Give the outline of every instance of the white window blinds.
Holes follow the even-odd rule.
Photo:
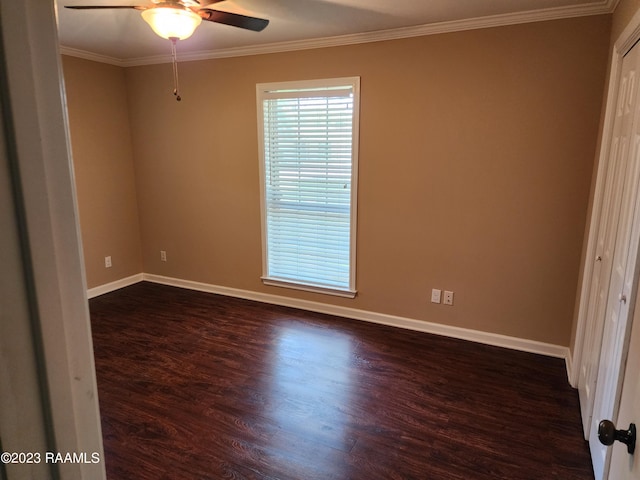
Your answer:
[[[355,190],[357,138],[357,100],[359,79],[350,78],[310,82],[258,85],[258,103],[260,120],[263,224],[264,283],[284,285],[350,296],[355,296]]]

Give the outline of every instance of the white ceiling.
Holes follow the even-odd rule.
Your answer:
[[[182,60],[252,54],[363,42],[534,21],[596,14],[611,13],[619,0],[228,0],[209,7],[222,10],[269,19],[271,23],[260,33],[203,21],[191,38],[178,42],[178,55]],[[150,5],[152,0],[55,0],[58,11],[60,45],[63,53],[125,66],[168,61],[170,52],[170,42],[157,36],[143,20],[139,11],[132,9],[94,10],[74,10],[62,8],[67,5]]]

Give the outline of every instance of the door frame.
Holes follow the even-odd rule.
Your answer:
[[[640,39],[640,9],[633,17],[615,42],[612,50],[610,70],[604,120],[596,176],[596,180],[585,256],[583,261],[584,267],[582,276],[577,319],[576,333],[570,369],[569,381],[573,387],[578,387],[582,362],[586,354],[583,350],[586,330],[592,326],[587,324],[587,317],[590,291],[596,253],[598,230],[602,209],[603,194],[609,158],[609,153],[613,136],[613,129],[615,117],[616,101],[619,91],[623,58]]]
[[[3,113],[3,120],[10,124],[11,160],[15,172],[11,180],[19,221],[24,227],[21,240],[23,269],[29,277],[29,302],[36,346],[42,350],[37,362],[37,382],[46,386],[43,403],[50,415],[45,419],[57,453],[86,453],[89,459],[95,453],[99,454],[100,463],[65,463],[59,465],[57,477],[71,480],[90,479],[102,480],[106,478],[85,278],[72,162],[54,0],[0,0],[0,23],[4,46],[0,59],[7,80]],[[21,359],[8,352],[6,359],[8,368],[19,363]],[[6,401],[12,409],[19,400],[0,397],[0,409]],[[11,281],[10,273],[2,271],[1,275]]]

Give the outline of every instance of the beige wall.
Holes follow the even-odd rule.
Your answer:
[[[595,151],[610,35],[610,16],[596,16],[342,47],[277,54],[180,63],[182,102],[173,100],[170,64],[126,68],[144,272],[242,289],[296,297],[562,345],[569,345],[587,205]],[[258,158],[255,83],[352,75],[362,76],[357,280],[358,298],[350,300],[263,286],[260,281],[261,265]],[[429,304],[430,289],[434,287],[456,291],[455,307]],[[159,250],[168,251],[168,263],[160,262]]]
[[[83,246],[88,287],[95,287],[142,272],[140,237],[128,108],[124,69],[115,66],[64,56],[63,59],[72,150],[74,162]],[[105,256],[112,256],[112,268],[105,268]]]

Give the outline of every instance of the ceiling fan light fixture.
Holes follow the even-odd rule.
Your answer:
[[[202,18],[197,14],[190,10],[181,7],[165,6],[159,6],[142,11],[142,17],[151,27],[156,34],[166,39],[176,38],[182,40],[190,37],[201,22]]]

